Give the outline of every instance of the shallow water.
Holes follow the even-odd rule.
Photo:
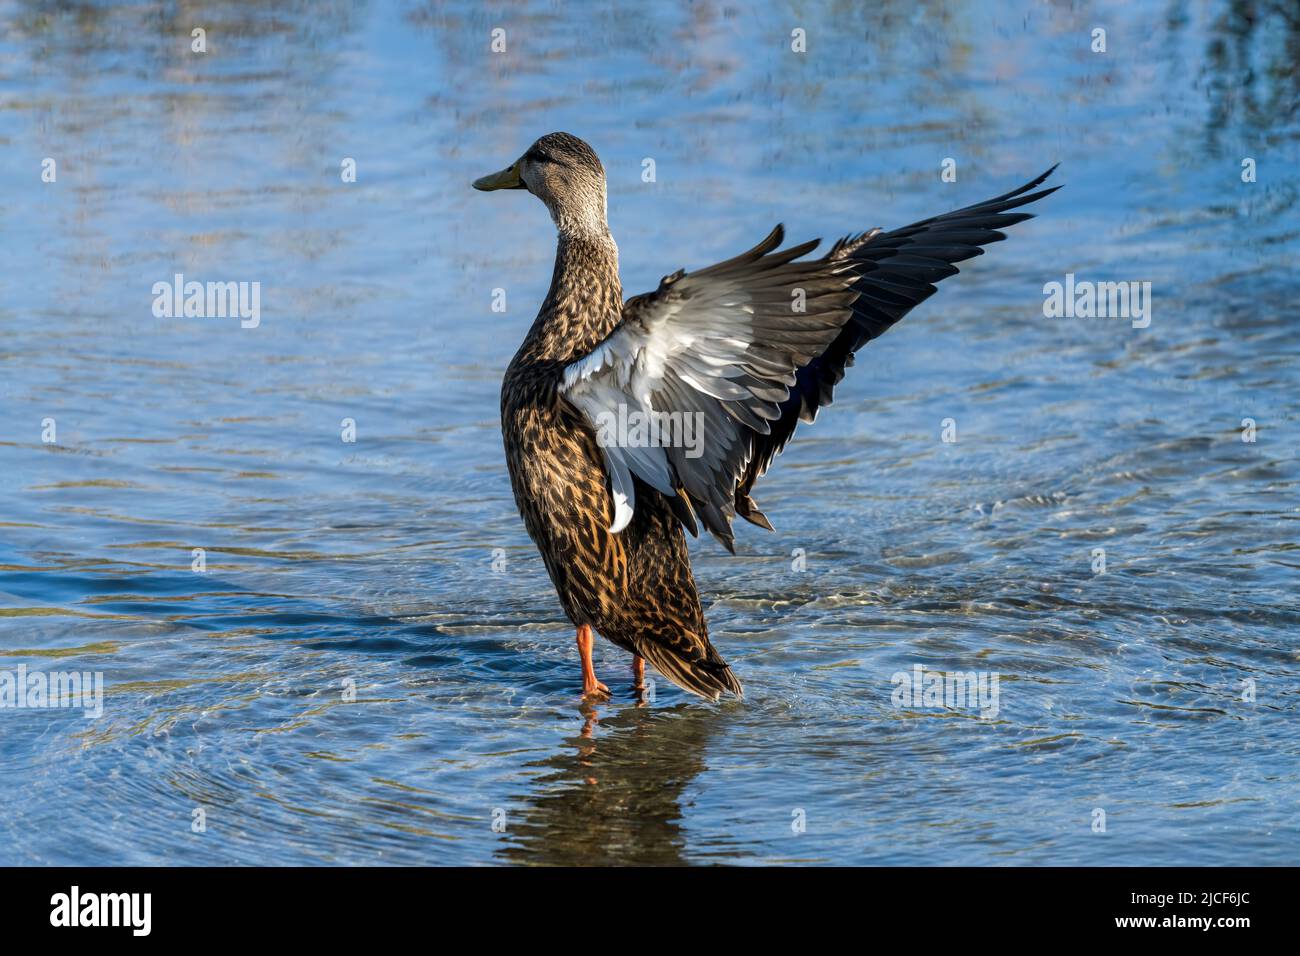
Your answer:
[[[1179,3],[807,5],[592,8],[390,4],[80,5],[0,1],[0,284],[0,668],[102,672],[103,716],[48,709],[0,710],[0,863],[518,863],[1247,864],[1294,862],[1297,850],[1297,566],[1297,62],[1300,25],[1288,7],[1219,0],[1183,13]],[[703,704],[659,680],[652,705],[634,706],[626,655],[601,643],[596,668],[616,693],[612,704],[580,707],[573,637],[514,508],[499,443],[498,381],[549,283],[553,236],[542,206],[523,193],[474,194],[467,185],[554,128],[583,135],[605,159],[627,293],[739,252],[783,220],[793,240],[905,223],[1002,192],[1059,160],[1066,187],[866,351],[814,428],[803,428],[756,494],[779,532],[741,527],[735,558],[707,539],[691,549],[715,642],[746,684],[744,703]],[[154,318],[151,286],[180,272],[200,280],[260,281],[262,320]],[[1065,277],[1152,282],[1152,322],[1044,317],[1042,287]],[[998,675],[997,716],[962,707],[894,706],[892,676],[916,667]],[[207,27],[208,53],[189,53],[191,27]],[[1107,28],[1107,53],[1089,51],[1093,27]],[[792,28],[807,30],[808,52],[790,52]],[[357,160],[358,182],[340,182],[343,157]],[[496,26],[506,28],[507,53],[488,52]],[[943,158],[957,159],[957,182],[939,181]],[[1257,160],[1257,182],[1241,182],[1242,157]],[[57,160],[57,182],[41,183],[42,158]]]

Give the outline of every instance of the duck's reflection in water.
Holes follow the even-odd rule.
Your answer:
[[[656,709],[638,706],[583,705],[584,730],[568,742],[572,747],[540,763],[552,771],[539,778],[529,806],[510,820],[507,837],[498,855],[503,862],[551,865],[682,865],[686,839],[681,827],[683,791],[705,768],[705,751],[721,717],[714,708],[686,702],[670,708]]]

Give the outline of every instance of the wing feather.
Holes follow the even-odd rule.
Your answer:
[[[680,271],[664,278],[656,291],[627,300],[620,325],[592,351],[564,368],[560,389],[597,430],[615,504],[614,533],[625,528],[635,512],[637,480],[672,500],[674,514],[695,534],[694,516],[729,549],[733,549],[732,521],[737,513],[759,526],[771,527],[749,496],[753,485],[788,441],[799,421],[812,422],[819,408],[828,404],[857,350],[935,292],[935,283],[958,272],[955,263],[983,254],[983,246],[1006,238],[1000,229],[1033,217],[1013,210],[1050,194],[1059,186],[1034,192],[1050,171],[996,198],[885,233],[878,229],[844,237],[820,260],[801,260],[819,244],[816,240],[780,249],[785,230],[779,225],[753,248],[733,258],[690,274]]]

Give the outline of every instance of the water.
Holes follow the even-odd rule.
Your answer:
[[[1235,864],[1295,862],[1297,833],[1297,348],[1297,19],[1267,3],[885,4],[867,14],[839,4],[594,8],[317,4],[93,5],[0,1],[0,284],[0,667],[102,672],[104,716],[52,710],[0,710],[0,864],[563,863]],[[1004,191],[1059,160],[1065,189],[867,351],[815,428],[803,429],[756,494],[778,533],[742,526],[735,558],[707,539],[691,548],[715,641],[746,684],[745,703],[702,704],[660,681],[653,706],[633,705],[626,656],[601,641],[596,666],[616,700],[584,708],[572,635],[513,505],[499,443],[498,381],[549,283],[553,236],[542,206],[524,193],[474,194],[467,185],[554,128],[581,134],[603,155],[628,294],[741,251],[783,220],[792,239],[899,225]],[[1152,282],[1152,322],[1044,318],[1042,286],[1065,277]],[[261,282],[261,321],[154,318],[151,286],[180,272],[193,279]],[[892,706],[892,674],[918,666],[999,674],[999,711]],[[207,54],[188,52],[192,27],[207,28]],[[506,28],[507,53],[487,51],[495,26]],[[792,28],[807,30],[808,53],[789,51]],[[1107,52],[1089,50],[1094,26],[1107,28]],[[957,183],[939,181],[944,157],[957,159]],[[1257,160],[1258,182],[1241,182],[1242,157]],[[41,183],[43,158],[57,160],[57,182]],[[958,442],[939,441],[943,419],[955,419]]]

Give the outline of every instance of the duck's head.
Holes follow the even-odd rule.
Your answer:
[[[517,160],[504,170],[475,180],[474,188],[485,191],[504,189],[526,189],[545,203],[562,236],[608,236],[605,174],[599,159],[587,143],[569,133],[557,132],[542,136]]]

